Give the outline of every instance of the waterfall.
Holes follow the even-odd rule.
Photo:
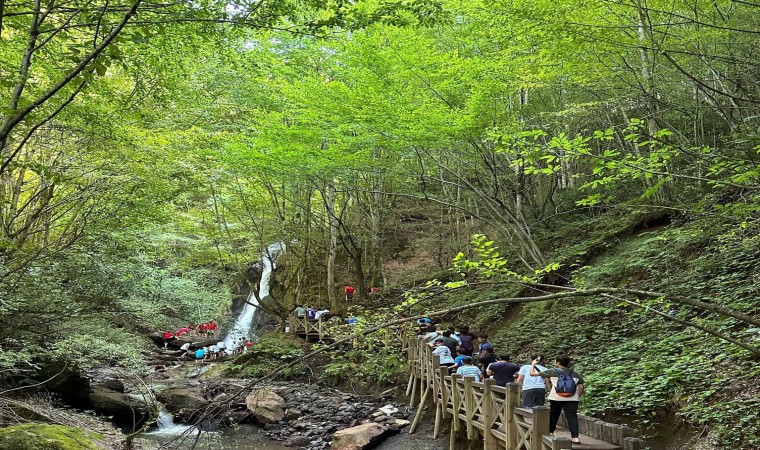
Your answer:
[[[257,309],[258,302],[253,290],[252,290],[248,297],[243,309],[237,319],[234,325],[225,337],[224,341],[228,354],[236,347],[236,341],[240,338],[254,337],[249,335]],[[270,286],[269,285],[272,273],[275,266],[274,262],[279,254],[284,250],[285,245],[282,241],[277,243],[270,244],[262,255],[262,272],[259,290],[259,298],[263,299],[269,295]]]
[[[164,407],[159,413],[159,416],[156,423],[157,429],[145,434],[156,435],[180,435],[184,433],[193,426],[190,425],[176,424],[171,413]]]

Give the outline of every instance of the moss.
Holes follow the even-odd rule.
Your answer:
[[[58,425],[52,425],[29,423],[0,429],[0,448],[6,450],[98,450],[93,440],[102,438],[98,435],[75,428]]]

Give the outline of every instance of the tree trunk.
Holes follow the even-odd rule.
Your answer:
[[[335,209],[336,191],[333,181],[328,179],[326,189],[326,205],[329,223],[329,241],[327,265],[327,283],[328,299],[331,310],[336,311],[341,309],[337,294],[336,265],[337,247],[339,232],[339,224]]]

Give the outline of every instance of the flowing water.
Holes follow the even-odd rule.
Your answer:
[[[235,323],[228,333],[224,340],[228,353],[234,348],[239,338],[255,338],[251,330],[255,315],[257,311],[258,302],[253,289]],[[262,273],[258,291],[259,298],[263,299],[269,295],[270,287],[269,285],[272,273],[275,266],[274,262],[279,254],[284,250],[285,244],[279,241],[278,243],[270,244],[262,255]]]
[[[145,434],[147,435],[156,436],[179,436],[188,431],[192,426],[174,423],[172,414],[164,408],[160,412],[156,423],[157,429]]]
[[[201,432],[188,425],[176,424],[171,413],[164,408],[160,411],[157,423],[157,429],[143,435],[144,440],[159,444],[161,449],[191,450],[189,449],[208,450],[284,450],[288,448],[262,434],[258,428],[248,425],[226,428],[219,431],[210,432],[206,431]],[[258,301],[252,290],[243,309],[224,340],[229,353],[234,348],[239,338],[256,338],[251,330],[257,310]],[[283,242],[269,245],[262,255],[262,271],[258,295],[262,299],[268,296],[270,289],[269,285],[277,256],[286,248]],[[200,369],[199,374],[206,370]],[[211,366],[203,366],[208,369]]]
[[[198,436],[197,430],[189,431],[184,435],[180,433],[175,435],[167,434],[161,434],[154,432],[142,435],[140,441],[146,444],[144,448],[157,448],[170,450],[293,450],[262,434],[260,429],[251,425],[241,425],[241,426],[226,428],[220,431],[212,432],[203,432]]]

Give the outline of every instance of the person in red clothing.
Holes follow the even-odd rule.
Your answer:
[[[210,336],[214,336],[216,334],[217,326],[216,322],[213,320],[208,323],[207,328],[208,333]]]
[[[246,352],[250,350],[254,344],[252,340],[249,339],[245,344],[245,350]]]
[[[204,323],[202,323],[198,325],[198,330],[199,336],[206,336],[208,328],[208,324]]]
[[[167,348],[169,343],[173,340],[176,339],[174,335],[174,334],[169,331],[164,331],[163,334],[164,344],[164,348]]]
[[[182,335],[186,335],[189,334],[190,331],[189,328],[185,327],[182,327],[179,331]]]
[[[345,294],[347,302],[352,300],[353,296],[355,292],[355,288],[352,286],[345,286],[344,289]]]

